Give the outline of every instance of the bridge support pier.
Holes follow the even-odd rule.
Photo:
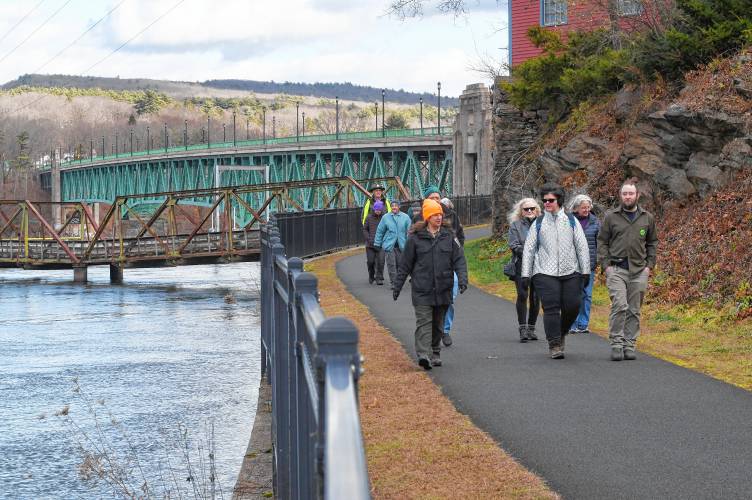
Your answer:
[[[88,266],[84,266],[80,267],[73,267],[74,275],[74,282],[79,283],[86,283],[88,280]]]
[[[123,282],[123,268],[119,266],[110,264],[112,265],[109,265],[110,283],[115,284],[119,284]]]

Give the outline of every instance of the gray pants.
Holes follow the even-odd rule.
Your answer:
[[[395,245],[392,250],[385,250],[385,256],[386,264],[389,276],[390,282],[393,285],[396,280],[398,267],[401,256],[401,251],[397,245]]]
[[[443,333],[444,318],[448,305],[437,306],[417,305],[414,306],[416,318],[415,343],[416,354],[418,358],[429,358],[431,353],[440,353],[441,347],[441,340]]]
[[[607,273],[606,283],[611,301],[611,310],[609,318],[609,338],[612,346],[621,346],[627,350],[634,350],[636,342],[640,332],[640,311],[648,281],[648,275],[642,271],[635,273],[612,265]]]

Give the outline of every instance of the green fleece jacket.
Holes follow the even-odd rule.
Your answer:
[[[628,259],[629,268],[630,272],[638,272],[646,267],[655,268],[658,239],[654,216],[638,206],[634,220],[630,220],[621,207],[608,211],[598,236],[598,261],[604,271],[615,260]]]

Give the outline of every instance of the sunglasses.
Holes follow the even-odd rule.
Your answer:
[[[526,207],[521,209],[524,211],[527,212],[534,212],[536,209],[536,207]]]
[[[554,203],[558,201],[557,198],[543,198],[543,202],[546,203]]]

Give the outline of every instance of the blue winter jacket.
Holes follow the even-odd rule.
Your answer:
[[[381,247],[386,251],[391,251],[397,243],[400,250],[404,250],[407,239],[407,232],[410,225],[410,217],[406,214],[401,212],[396,215],[391,212],[383,216],[378,226],[374,242],[374,246]]]
[[[590,256],[590,263],[591,271],[595,270],[597,263],[597,240],[599,232],[601,228],[601,223],[597,217],[594,214],[590,213],[588,218],[589,220],[587,228],[584,231],[588,244]]]

